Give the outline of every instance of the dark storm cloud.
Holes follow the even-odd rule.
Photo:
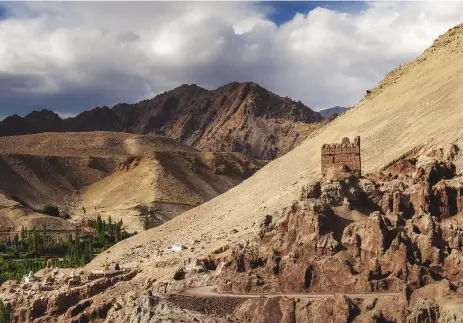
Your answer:
[[[444,7],[438,3],[370,3],[364,12],[345,13],[319,8],[297,16],[279,26],[265,18],[263,6],[247,2],[200,3],[196,2],[173,3],[169,2],[130,3],[88,2],[63,3],[33,2],[8,4],[8,19],[0,20],[0,117],[16,113],[22,115],[34,109],[46,108],[65,114],[74,114],[82,110],[104,105],[111,106],[119,102],[136,102],[186,83],[192,83],[211,89],[235,81],[254,81],[282,96],[289,96],[315,108],[324,108],[337,105],[350,106],[359,101],[367,89],[373,87],[387,72],[420,54],[439,35],[463,19],[463,3],[447,2]]]

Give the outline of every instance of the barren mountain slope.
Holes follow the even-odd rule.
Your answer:
[[[80,157],[48,156],[26,155],[0,155],[0,192],[12,199],[16,199],[21,201],[26,205],[34,209],[39,209],[48,204],[59,206],[62,214],[69,214],[72,210],[77,197],[77,191],[82,188],[104,178],[109,175],[119,162],[117,158],[104,158],[84,156]]]
[[[154,227],[167,221],[181,213],[199,205],[221,194],[240,183],[244,179],[250,176],[263,166],[263,162],[253,160],[242,154],[234,153],[172,152],[158,152],[148,156],[131,158],[118,165],[115,171],[102,180],[83,188],[81,192],[79,205],[75,210],[75,216],[86,218],[96,218],[97,214],[105,218],[111,216],[113,220],[123,219],[128,231],[143,231],[146,217],[148,227]]]
[[[58,205],[64,213],[71,213],[78,199],[78,190],[102,179],[112,173],[119,163],[123,162],[128,156],[140,156],[159,151],[195,152],[196,150],[164,137],[151,135],[147,136],[121,133],[95,132],[91,133],[47,133],[22,136],[0,137],[0,190],[11,198],[18,198],[34,209],[38,209],[47,204]]]
[[[161,134],[205,151],[232,152],[243,152],[260,159],[272,159],[285,153],[298,144],[325,122],[321,116],[301,103],[293,101],[287,97],[283,98],[266,90],[253,82],[239,83],[235,82],[210,91],[194,85],[183,85],[173,90],[136,104],[119,104],[110,109],[106,107],[86,111],[75,117],[62,120],[58,115],[46,110],[36,111],[22,118],[18,116],[11,116],[0,122],[0,136],[4,136],[51,131],[55,132],[76,131],[80,132],[93,131],[111,131],[141,133],[156,133]]]
[[[225,244],[241,241],[259,229],[258,225],[266,215],[280,211],[298,197],[301,186],[318,179],[320,175],[320,149],[323,143],[339,142],[342,137],[361,135],[363,173],[375,171],[410,151],[421,146],[432,147],[445,146],[457,140],[461,133],[463,102],[463,65],[462,26],[458,26],[440,38],[416,60],[392,72],[357,106],[340,116],[294,150],[269,164],[249,179],[229,191],[202,205],[185,213],[162,226],[120,243],[96,258],[88,267],[98,266],[105,260],[116,260],[128,265],[140,264],[146,271],[151,267],[146,263],[180,257],[180,255],[168,251],[171,245],[181,243],[188,245],[194,239],[201,241],[201,245],[181,253],[181,257],[204,255]]]
[[[183,151],[188,152],[198,151],[193,148],[179,143],[172,139],[163,136],[151,135],[140,135],[134,134],[113,132],[95,131],[96,132],[62,133],[54,133],[50,132],[31,135],[9,136],[0,137],[0,154],[4,155],[9,154],[16,154],[46,156],[58,156],[75,157],[90,156],[95,157],[126,156],[141,155],[158,151]]]
[[[6,198],[3,194],[0,193],[0,240],[2,241],[8,237],[11,237],[10,232],[14,231],[19,232],[22,226],[28,229],[36,228],[36,229],[41,230],[46,227],[47,231],[57,234],[63,231],[70,231],[74,230],[74,225],[63,219],[49,216],[34,212],[28,208],[21,205],[17,202]]]
[[[32,209],[39,209],[47,204],[58,205],[62,214],[70,214],[76,222],[82,218],[92,219],[99,215],[106,219],[111,215],[114,220],[122,219],[129,230],[143,231],[145,220],[139,215],[148,216],[148,227],[155,226],[220,194],[236,185],[262,167],[264,163],[237,153],[204,153],[162,136],[104,132],[91,133],[48,133],[22,136],[0,137],[0,191],[11,200],[15,199]]]

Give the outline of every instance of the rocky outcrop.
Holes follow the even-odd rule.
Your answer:
[[[78,278],[79,282],[70,286],[66,282],[72,280],[56,270],[53,270],[53,272],[47,273],[46,277],[32,284],[26,284],[13,281],[9,281],[1,286],[0,294],[8,294],[9,296],[2,298],[7,302],[10,307],[15,309],[11,316],[12,322],[33,322],[68,321],[79,322],[102,319],[105,318],[114,301],[114,296],[109,296],[105,301],[94,302],[93,297],[96,295],[104,294],[115,285],[124,282],[132,280],[136,275],[136,271],[117,273],[108,276],[88,274]],[[21,297],[16,296],[21,293]]]
[[[311,301],[272,299],[273,312],[261,310],[270,305],[270,300],[250,300],[241,306],[237,313],[243,318],[250,320],[262,317],[269,321],[284,321],[290,316],[289,322],[299,321],[322,322],[383,322],[387,321],[408,322],[457,322],[463,315],[462,311],[448,304],[463,302],[462,294],[456,291],[463,277],[460,268],[463,261],[462,241],[463,221],[460,204],[462,178],[458,177],[452,164],[441,160],[422,158],[400,161],[382,173],[369,175],[365,178],[346,177],[342,180],[328,181],[305,186],[301,190],[300,199],[287,208],[279,215],[268,216],[263,220],[259,237],[253,241],[236,247],[226,262],[219,277],[221,291],[246,292],[340,292],[391,291],[400,292],[402,296],[394,298],[352,300],[340,297]]]
[[[251,299],[244,303],[236,310],[233,318],[240,322],[283,322],[287,323],[300,322],[312,322],[316,323],[337,322],[405,322],[409,313],[404,302],[396,297],[386,297],[379,299],[374,297],[368,298],[350,298],[341,294],[337,294],[324,298],[309,298],[292,299],[284,297]]]
[[[23,294],[22,298],[6,297],[8,307],[14,308],[14,320],[44,322],[56,317],[64,321],[96,321],[104,319],[109,321],[154,322],[161,318],[183,321],[231,322],[458,322],[463,316],[460,307],[451,304],[463,304],[461,264],[463,260],[463,216],[453,205],[458,206],[458,192],[462,178],[453,173],[451,164],[433,158],[422,163],[421,159],[401,161],[380,173],[360,178],[347,176],[340,180],[325,181],[302,186],[298,199],[278,213],[267,214],[257,224],[259,231],[255,238],[234,246],[220,248],[216,251],[222,257],[186,258],[169,271],[167,280],[154,280],[145,286],[146,276],[137,281],[127,274],[116,277],[96,278],[92,276],[67,280],[57,289],[55,279],[48,279],[38,287],[38,295],[14,283],[3,285],[3,295]],[[217,297],[208,294],[190,297],[175,292],[193,287],[216,285],[221,292],[247,293],[266,292],[275,293],[275,297],[238,298],[225,296]],[[144,287],[123,303],[118,297],[121,290],[132,290],[132,285],[141,283]],[[323,298],[285,297],[283,293],[331,293]],[[355,298],[356,293],[380,293]],[[384,296],[383,292],[397,292],[393,295]],[[114,288],[114,292],[105,294]]]
[[[255,241],[235,247],[222,271],[220,287],[223,291],[244,292],[274,292],[278,291],[311,292],[401,291],[405,288],[417,289],[433,281],[439,281],[443,278],[460,279],[460,271],[453,268],[462,260],[460,255],[462,244],[460,229],[461,210],[457,209],[460,202],[461,178],[456,177],[455,169],[451,163],[431,158],[419,158],[394,164],[389,168],[396,175],[389,175],[387,171],[364,178],[346,177],[341,180],[331,180],[301,188],[300,201],[296,201],[279,215],[269,216],[262,220],[260,236]],[[421,313],[417,317],[431,314]]]
[[[234,309],[238,307],[245,300],[223,299],[190,299],[186,297],[176,296],[165,297],[164,295],[146,293],[138,298],[135,302],[129,320],[123,320],[132,323],[145,323],[166,322],[204,322],[206,323],[231,322],[223,317],[230,317]],[[119,317],[117,312],[113,312],[107,319],[115,322],[124,321]]]
[[[463,184],[461,181],[451,180],[442,180],[433,186],[434,209],[432,211],[434,214],[439,215],[443,219],[451,217],[463,212]]]
[[[268,91],[254,83],[232,83],[211,91],[202,88],[195,85],[183,85],[173,90],[136,104],[118,104],[112,108],[104,107],[86,111],[72,118],[62,119],[53,112],[45,110],[34,112],[23,118],[15,115],[0,122],[0,136],[6,136],[47,132],[68,132],[113,131],[145,134],[150,133],[162,134],[181,142],[204,151],[242,152],[260,159],[273,159],[289,151],[322,125],[323,117],[301,103],[293,101],[287,97],[283,98]]]

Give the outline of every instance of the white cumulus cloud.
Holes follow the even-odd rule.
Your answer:
[[[47,108],[69,114],[99,105],[110,105],[120,102],[136,102],[185,83],[193,83],[211,89],[233,81],[254,81],[278,94],[299,100],[316,109],[327,108],[337,105],[352,106],[359,101],[367,89],[373,87],[391,70],[415,57],[432,44],[435,38],[463,20],[463,2],[370,2],[363,11],[346,13],[322,8],[297,14],[289,21],[279,26],[265,17],[271,4],[259,5],[249,2],[135,2],[30,2],[26,3],[5,3],[9,11],[8,18],[0,21],[0,114],[25,113],[33,109]]]

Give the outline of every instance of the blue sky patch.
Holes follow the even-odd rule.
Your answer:
[[[7,15],[7,11],[5,7],[0,4],[0,20],[2,20],[6,19]]]
[[[266,17],[271,20],[279,26],[280,25],[288,21],[292,20],[297,13],[301,13],[306,14],[315,8],[320,7],[347,13],[355,12],[359,12],[362,10],[367,8],[367,2],[363,1],[273,1],[269,2],[260,2],[259,4],[270,9]]]

